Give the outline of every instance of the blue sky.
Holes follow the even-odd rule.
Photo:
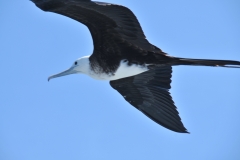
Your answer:
[[[90,33],[85,26],[75,21],[57,14],[43,12],[28,0],[9,0],[0,2],[0,15],[1,23],[0,27],[1,61],[0,66],[1,70],[0,132],[0,160],[64,160],[68,159],[75,160],[83,159],[90,160],[118,160],[129,159],[174,160],[178,159],[193,160],[213,159],[222,160],[233,160],[240,159],[240,69],[184,66],[174,67],[171,93],[184,124],[191,134],[179,134],[166,129],[153,122],[125,101],[122,96],[110,87],[108,82],[96,81],[84,75],[73,75],[47,81],[48,76],[57,73],[70,67],[74,60],[82,56],[91,54],[93,49]],[[137,16],[149,41],[171,55],[180,57],[193,58],[240,60],[240,2],[236,0],[211,0],[193,1],[189,0],[175,1],[171,0],[167,1],[154,0],[150,2],[133,0],[107,0],[111,2],[129,7]]]

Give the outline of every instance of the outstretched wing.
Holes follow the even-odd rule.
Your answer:
[[[110,81],[110,85],[120,93],[125,99],[127,101],[136,108],[142,112],[151,119],[157,123],[175,132],[188,133],[182,122],[178,112],[175,105],[169,92],[171,80],[171,74],[172,70],[171,66],[167,66],[163,67],[159,67],[152,69],[148,71],[135,76],[125,78],[112,81]]]
[[[114,56],[120,56],[125,53],[121,52],[120,53],[119,45],[125,45],[125,47],[131,47],[140,51],[147,51],[158,52],[161,54],[163,54],[160,49],[154,46],[148,42],[137,19],[131,10],[123,6],[108,3],[100,2],[95,2],[88,0],[31,0],[40,8],[45,11],[53,12],[69,17],[82,23],[86,25],[90,31],[93,39],[94,47],[94,54],[102,54],[97,56],[101,56],[101,58],[104,58],[105,54],[109,55],[110,52]],[[122,46],[120,48],[124,48]]]

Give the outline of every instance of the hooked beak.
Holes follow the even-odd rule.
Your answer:
[[[77,71],[73,69],[75,68],[73,67],[69,68],[69,69],[57,74],[53,75],[48,78],[48,81],[52,80],[51,79],[59,77],[64,76],[71,74],[77,73]]]

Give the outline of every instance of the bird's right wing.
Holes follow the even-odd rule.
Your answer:
[[[142,112],[151,119],[164,127],[176,132],[187,133],[188,132],[181,121],[181,119],[175,105],[169,92],[171,80],[171,74],[172,70],[171,66],[166,66],[164,67],[159,67],[152,69],[148,71],[135,76],[125,78],[112,81],[110,81],[110,85],[120,93],[125,99],[127,101],[136,108]]]

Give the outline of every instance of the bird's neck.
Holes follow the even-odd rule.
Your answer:
[[[76,70],[80,72],[81,73],[89,75],[90,69],[90,64],[89,57],[91,56],[85,56],[83,57],[82,57],[78,59],[78,67],[77,65]]]

